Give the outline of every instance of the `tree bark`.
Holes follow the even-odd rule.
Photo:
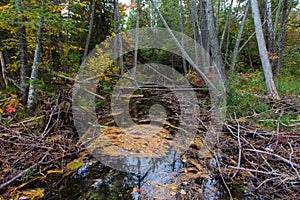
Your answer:
[[[159,10],[157,6],[155,5],[154,0],[150,0],[156,12],[160,18],[163,24],[167,30],[173,40],[178,48],[179,48],[181,52],[186,59],[191,65],[196,72],[203,78],[207,85],[208,86],[212,89],[213,92],[218,93],[219,93],[218,90],[212,82],[206,76],[199,68],[195,63],[189,56],[185,50],[186,49],[183,49],[180,43],[177,39],[168,25],[166,21]]]
[[[272,15],[271,0],[266,0],[266,17],[268,33],[267,40],[268,38],[268,48],[269,52],[273,53],[273,46],[274,48],[273,41],[274,41],[273,36],[274,35],[273,32]]]
[[[274,31],[273,29],[274,35],[274,43],[277,36],[277,33],[279,22],[281,8],[283,1],[284,0],[279,0],[279,2],[277,8],[275,20],[274,25]]]
[[[268,95],[273,98],[276,99],[280,99],[274,82],[273,77],[272,71],[268,55],[266,47],[266,45],[263,33],[261,21],[259,11],[258,4],[257,0],[251,0],[252,9],[252,13],[254,20],[256,36],[259,49],[260,56],[264,73]]]
[[[138,52],[139,32],[139,25],[140,9],[140,0],[137,0],[137,5],[136,22],[136,26],[135,39],[134,56],[133,68],[132,75],[133,79],[135,79],[137,63]]]
[[[114,58],[114,67],[118,67],[118,36],[117,38],[118,30],[119,30],[118,27],[118,12],[117,5],[118,7],[118,3],[117,1],[119,0],[114,0],[114,29],[115,37],[113,39],[114,46],[113,50]]]
[[[246,7],[243,18],[241,24],[241,26],[239,30],[237,40],[235,45],[233,54],[232,59],[232,61],[230,67],[230,72],[233,73],[235,69],[235,65],[238,53],[239,53],[239,45],[241,40],[244,27],[247,16],[248,10],[249,12],[250,3],[248,0]]]
[[[2,51],[0,49],[0,59],[1,69],[1,73],[3,80],[3,81],[6,87],[7,85],[8,87],[8,82],[6,76],[6,72],[4,59]]]
[[[284,0],[283,4],[282,19],[280,34],[278,38],[277,45],[278,43],[278,57],[277,72],[281,67],[282,69],[282,60],[284,48],[285,33],[287,21],[288,21],[288,17],[290,13],[293,4],[294,3],[290,2],[290,6],[288,6],[288,0]]]
[[[23,20],[21,17],[22,10],[21,5],[21,1],[19,0],[15,0],[15,4],[17,13],[18,31],[18,35],[20,47],[20,84],[21,88],[20,93],[20,97],[22,101],[23,104],[25,104],[27,99],[28,89],[28,82],[30,74],[30,70],[28,66],[28,62],[27,57],[28,54],[27,49],[26,30],[26,28],[23,24]]]
[[[226,30],[227,30],[231,27],[228,27],[230,23],[231,17],[232,8],[233,0],[231,0],[228,13],[227,16],[224,28],[221,39],[220,43],[220,47],[222,48],[226,32]]]
[[[90,16],[89,25],[89,29],[86,40],[85,47],[84,51],[83,60],[87,57],[88,54],[90,41],[92,33],[93,25],[94,18],[95,8],[95,0],[93,0],[92,3]]]
[[[114,0],[114,30],[116,35],[114,38],[114,57],[116,58],[114,61],[115,67],[119,66],[118,65],[118,61],[119,59],[120,67],[120,73],[122,76],[123,72],[123,58],[122,53],[122,37],[120,34],[120,24],[119,7],[119,0]]]
[[[180,28],[182,36],[181,39],[181,44],[184,49],[184,29],[183,14],[183,0],[180,0]],[[186,60],[183,58],[182,60],[184,73],[187,73],[187,69]]]
[[[228,81],[226,76],[225,67],[222,56],[220,48],[218,41],[218,35],[217,37],[216,27],[214,21],[213,5],[212,0],[207,0],[206,15],[207,18],[209,35],[211,47],[212,56],[213,60],[217,67],[221,75],[223,81],[225,85],[228,84]]]
[[[209,40],[209,36],[207,20],[206,13],[206,2],[202,0],[201,3],[201,12],[202,10],[201,17],[201,38],[202,44],[201,44],[204,49],[208,52],[209,52],[209,47],[210,45]]]
[[[28,94],[27,107],[29,110],[33,106],[36,95],[36,87],[35,82],[37,77],[39,61],[40,57],[41,47],[41,41],[42,29],[44,21],[44,17],[42,12],[38,24],[38,29],[37,33],[36,44],[32,69],[31,73],[29,90]],[[42,9],[44,12],[44,3],[42,0]]]

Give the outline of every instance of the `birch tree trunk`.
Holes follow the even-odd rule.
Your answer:
[[[241,40],[244,27],[247,16],[248,10],[249,12],[250,3],[248,0],[246,7],[243,18],[241,24],[241,26],[239,30],[237,40],[235,45],[233,54],[232,59],[232,61],[230,67],[230,72],[233,73],[235,69],[235,65],[238,53],[239,53],[239,45]]]
[[[93,0],[92,3],[90,16],[89,25],[89,29],[86,40],[84,52],[83,59],[81,60],[83,60],[87,57],[89,49],[89,45],[92,33],[93,25],[94,18],[95,8],[95,0]]]
[[[25,104],[27,100],[28,88],[28,82],[30,74],[30,70],[28,66],[28,62],[27,55],[28,55],[27,48],[26,32],[26,28],[23,24],[23,20],[21,17],[22,10],[21,5],[21,0],[15,0],[15,4],[17,13],[18,31],[18,35],[20,47],[20,84],[21,88],[20,93],[20,97],[22,101],[23,104]]]
[[[211,46],[212,58],[218,69],[221,75],[222,79],[222,81],[226,84],[224,85],[228,84],[228,81],[226,76],[225,67],[222,56],[220,48],[218,41],[218,35],[217,37],[216,27],[214,21],[213,5],[212,0],[207,0],[206,15],[207,19],[208,27],[210,42]]]
[[[28,109],[32,108],[36,95],[36,90],[35,81],[37,77],[39,61],[40,57],[41,47],[41,41],[42,29],[44,21],[44,17],[42,12],[38,24],[38,28],[36,42],[34,57],[31,74],[30,81],[30,83],[28,95],[27,106]],[[44,3],[42,0],[42,9],[44,12]]]
[[[257,0],[251,0],[252,9],[252,13],[254,20],[256,36],[260,55],[261,60],[265,78],[267,90],[268,95],[273,98],[276,99],[280,99],[274,82],[273,77],[272,71],[268,55],[265,41],[262,28],[261,20],[259,12],[258,4]]]

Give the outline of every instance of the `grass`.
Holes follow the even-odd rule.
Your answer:
[[[231,85],[229,92],[229,95],[227,99],[227,108],[228,116],[227,120],[231,120],[234,113],[241,119],[241,118],[253,121],[257,125],[270,128],[274,128],[278,123],[284,125],[289,125],[294,121],[298,119],[299,113],[296,113],[292,110],[282,110],[282,106],[280,102],[275,102],[270,100],[266,98],[266,88],[264,79],[262,71],[256,71],[254,72],[249,72],[245,74],[241,74],[237,73],[230,77]],[[300,97],[300,85],[299,78],[300,70],[296,70],[290,71],[285,70],[280,73],[275,81],[279,95],[284,99],[289,98],[294,99],[294,100]]]

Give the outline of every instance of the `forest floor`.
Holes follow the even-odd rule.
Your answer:
[[[269,199],[296,199],[300,197],[300,125],[299,121],[300,107],[299,97],[288,96],[278,101],[261,98],[271,108],[263,113],[257,113],[244,117],[238,117],[235,113],[226,120],[217,147],[205,156],[199,156],[199,150],[202,144],[201,137],[196,137],[194,142],[182,157],[188,164],[184,171],[184,175],[174,192],[179,199],[202,199],[205,195],[203,189],[203,184],[205,180],[212,177],[220,183],[218,190],[222,190],[222,199]],[[38,106],[39,110],[32,116],[24,117],[17,113],[12,112],[1,115],[0,132],[0,199],[44,199],[47,194],[60,188],[60,183],[81,166],[84,159],[89,159],[87,151],[81,143],[75,129],[72,118],[71,97],[71,90],[59,90],[55,98],[49,96],[41,91],[41,100]],[[296,118],[283,118],[287,112],[295,113]],[[59,178],[53,178],[52,174],[60,174]]]

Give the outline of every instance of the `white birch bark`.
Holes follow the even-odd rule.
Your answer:
[[[39,61],[40,57],[41,47],[41,41],[42,29],[44,21],[44,18],[42,13],[41,15],[38,24],[38,28],[36,41],[36,45],[35,50],[34,57],[31,74],[30,80],[30,84],[28,93],[27,106],[28,109],[32,108],[36,95],[36,90],[35,81],[37,77]],[[42,2],[42,8],[44,11],[44,2]]]
[[[260,56],[264,73],[268,95],[273,98],[276,99],[280,99],[274,82],[273,77],[272,71],[268,55],[265,41],[262,28],[261,20],[259,12],[258,4],[257,0],[251,0],[252,9],[252,13],[254,20],[256,36],[259,49]]]

